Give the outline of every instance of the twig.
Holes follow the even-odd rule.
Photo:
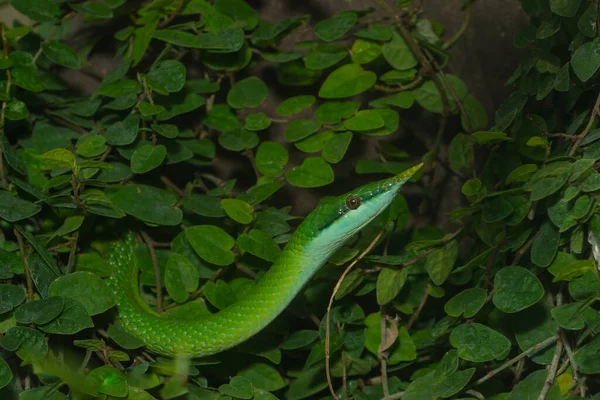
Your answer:
[[[421,83],[423,79],[422,76],[417,76],[414,80],[410,82],[405,85],[400,85],[396,87],[392,87],[385,85],[380,84],[376,85],[375,85],[374,89],[379,91],[391,93],[395,93],[404,91],[412,89],[416,87]]]
[[[181,10],[184,2],[184,0],[179,0],[178,4],[177,4],[175,9],[167,19],[158,24],[158,28],[163,28],[169,24],[173,19],[177,17]]]
[[[401,17],[397,15],[393,8],[383,0],[373,0],[389,15],[394,19],[395,23],[404,39],[413,53],[420,63],[423,70],[423,74],[431,79],[440,94],[443,106],[443,114],[444,116],[448,115],[450,111],[449,102],[445,91],[436,73],[406,27],[405,27]]]
[[[512,262],[512,266],[518,264],[523,255],[525,254],[532,245],[535,240],[539,235],[541,231],[539,231],[531,238],[516,252]]]
[[[405,392],[398,392],[394,394],[387,397],[382,398],[382,400],[396,400],[401,399],[404,395]]]
[[[140,231],[142,236],[149,249],[153,265],[155,275],[155,279],[157,291],[157,303],[156,307],[159,314],[163,311],[163,296],[160,276],[160,272],[156,253],[153,240],[145,231]]]
[[[386,317],[383,311],[383,308],[381,308],[380,313],[380,326],[381,334],[380,332],[381,340],[380,349],[378,349],[378,354],[380,362],[381,382],[384,398],[388,397],[390,395],[389,390],[387,374],[387,354],[385,354],[385,351],[381,351],[381,347],[387,343],[387,340],[385,340],[387,337],[386,333],[387,329]]]
[[[19,232],[15,227],[14,231],[18,244],[23,263],[26,277],[27,291],[27,300],[28,302],[33,300],[33,284],[25,250],[23,239]]]
[[[566,138],[572,140],[577,140],[579,136],[565,133],[545,133],[541,136],[552,137],[561,137]]]
[[[467,28],[469,24],[472,12],[472,0],[468,0],[465,6],[465,16],[463,22],[461,26],[455,35],[450,39],[444,43],[443,47],[446,49],[450,47],[463,35]]]
[[[597,115],[600,113],[600,93],[599,93],[594,106],[591,113],[588,123],[583,131],[579,134],[578,138],[569,152],[569,156],[572,156],[585,137],[589,132]]]
[[[201,287],[194,292],[189,295],[188,301],[194,300],[195,299],[202,295],[206,285],[210,282],[214,282],[221,274],[223,272],[224,268],[219,268]],[[168,310],[177,306],[179,304],[175,303],[172,303],[164,307],[164,311]]]
[[[484,376],[475,382],[472,386],[477,386],[485,382],[503,370],[507,368],[529,355],[544,349],[559,339],[559,335],[555,335],[533,346],[521,353],[515,357],[507,361],[497,368],[489,372]]]
[[[160,177],[161,181],[170,189],[177,193],[180,197],[185,197],[189,194],[188,193],[180,188],[175,184],[167,177],[163,175],[163,176]]]
[[[344,271],[336,284],[331,295],[327,309],[326,318],[326,328],[325,351],[326,372],[326,376],[329,388],[332,395],[335,400],[339,400],[339,398],[335,392],[331,379],[330,368],[330,350],[329,346],[330,336],[330,317],[332,305],[335,297],[345,277],[350,271],[365,255],[369,253],[387,229],[390,221],[388,221],[385,225],[371,242],[367,248],[356,258],[352,262]]]
[[[548,376],[547,377],[540,393],[537,400],[545,400],[548,393],[553,384],[555,378],[563,347],[563,343],[562,340],[558,340],[556,344],[556,348],[552,362],[548,372]]]
[[[73,270],[74,264],[77,248],[79,236],[79,231],[76,231],[71,241],[71,247],[67,264],[66,270],[66,274],[70,274]]]
[[[416,311],[412,314],[410,319],[407,324],[406,327],[407,330],[410,330],[412,326],[416,321],[425,305],[429,296],[429,280],[427,280],[425,290],[424,296]]]
[[[474,390],[467,390],[465,393],[473,396],[480,400],[485,400],[485,398],[483,394]]]

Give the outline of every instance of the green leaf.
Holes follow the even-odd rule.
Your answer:
[[[107,147],[105,143],[106,143],[106,137],[97,135],[93,135],[87,137],[77,145],[76,153],[82,156],[90,158],[98,156],[105,152]]]
[[[298,113],[311,106],[315,103],[316,99],[313,95],[301,95],[288,98],[278,105],[277,110],[276,108],[277,113],[283,116],[287,116],[292,115]]]
[[[464,314],[464,318],[470,318],[476,315],[485,304],[487,296],[486,290],[479,288],[470,288],[462,291],[446,302],[444,309],[448,315],[455,317],[459,317]]]
[[[351,48],[352,56],[352,62],[358,64],[367,64],[371,62],[380,56],[382,52],[382,45],[379,43],[373,41],[361,39],[357,39],[354,43]]]
[[[457,134],[452,140],[449,150],[449,156],[450,165],[454,171],[470,170],[473,166],[475,141],[472,137],[464,134]]]
[[[496,275],[494,281],[494,286],[495,292],[493,298],[493,303],[497,308],[506,313],[515,313],[531,306],[541,300],[544,294],[544,289],[538,278],[525,268],[517,266],[508,266],[501,269]]]
[[[230,381],[230,383],[221,385],[218,390],[221,395],[234,397],[240,399],[251,399],[253,396],[253,387],[252,382],[248,379],[242,376],[234,376]]]
[[[120,103],[126,103],[131,103],[131,105],[135,104],[135,97],[132,95],[137,95],[142,91],[142,87],[137,81],[126,79],[122,79],[117,81],[103,85],[102,85],[97,89],[97,93],[108,97],[117,98],[122,98]],[[125,98],[125,96],[129,96]],[[121,104],[121,108],[123,105]]]
[[[415,67],[418,63],[416,58],[403,38],[394,30],[391,41],[387,42],[383,45],[382,53],[386,61],[396,70],[407,70]]]
[[[12,310],[18,306],[24,301],[26,296],[23,288],[19,286],[15,285],[7,284],[0,284],[0,314],[6,313]]]
[[[229,92],[227,96],[227,101],[230,106],[236,109],[257,107],[264,102],[268,95],[268,89],[265,83],[260,79],[256,77],[251,77],[240,80],[236,83]]]
[[[245,122],[244,129],[251,131],[258,131],[266,129],[271,125],[272,121],[265,113],[259,112],[250,114],[246,117]]]
[[[126,331],[124,329],[121,324],[117,322],[109,327],[107,332],[110,338],[114,340],[119,346],[125,349],[131,350],[139,348],[144,346],[144,342],[139,339]]]
[[[71,5],[73,9],[86,15],[91,16],[96,18],[107,19],[111,18],[113,15],[112,11],[107,5],[100,3],[89,3],[87,4],[73,4]]]
[[[21,199],[14,195],[4,190],[0,190],[0,218],[1,218],[9,222],[16,222],[31,217],[41,211],[41,206],[37,204]]]
[[[361,29],[355,32],[355,36],[367,39],[378,41],[386,41],[392,38],[393,31],[393,27],[388,25],[380,24],[369,24],[368,28]]]
[[[88,380],[98,386],[98,392],[111,396],[122,397],[126,397],[129,391],[129,386],[125,377],[121,371],[111,366],[102,366],[91,371],[87,376]]]
[[[315,33],[318,37],[327,42],[333,41],[339,38],[351,29],[356,23],[358,19],[358,14],[353,11],[343,11],[337,13],[332,17],[328,19],[319,21],[315,26]]]
[[[388,350],[389,353],[388,360],[389,365],[394,365],[404,361],[411,361],[416,359],[416,347],[414,342],[405,327],[400,327],[398,331],[398,336],[395,342],[392,343]],[[367,327],[365,346],[369,352],[376,355],[379,354],[379,347],[381,343],[381,330],[380,313],[372,313],[364,320]]]
[[[223,147],[229,150],[234,151],[241,151],[245,149],[251,149],[255,147],[259,143],[259,139],[256,133],[245,130],[245,129],[240,128],[238,129],[232,130],[224,132],[219,136],[219,144]]]
[[[221,202],[221,206],[227,215],[235,221],[242,224],[249,224],[253,221],[254,212],[253,208],[249,204],[242,200],[236,199],[223,199]]]
[[[405,268],[399,269],[383,268],[378,276],[376,289],[377,303],[380,305],[384,305],[392,301],[398,294],[404,285],[408,276],[408,270]]]
[[[183,206],[187,209],[192,211],[197,214],[208,217],[222,217],[226,215],[224,211],[221,206],[221,199],[217,197],[208,195],[202,195],[192,194],[192,195],[185,197],[182,201]]]
[[[509,140],[507,134],[503,132],[485,131],[476,131],[471,136],[480,144],[494,144]]]
[[[438,381],[444,378],[446,378],[454,374],[457,370],[459,361],[458,354],[457,350],[453,349],[446,352],[446,353],[436,368],[435,375]]]
[[[562,328],[570,330],[580,330],[585,328],[584,312],[588,309],[582,302],[575,302],[569,304],[563,305],[552,309],[551,312],[553,318]]]
[[[441,248],[436,249],[426,257],[425,267],[430,277],[435,284],[439,286],[446,280],[455,264],[458,254],[458,247],[456,241],[454,240],[446,244]]]
[[[11,0],[10,3],[19,12],[37,22],[43,23],[44,22],[51,22],[60,16],[60,9],[57,3],[52,0]]]
[[[16,351],[18,356],[23,360],[29,362],[38,361],[44,359],[48,352],[48,344],[44,335],[39,331],[26,327],[17,326],[9,329],[4,337],[0,341],[0,346],[9,351]]]
[[[486,362],[494,359],[499,360],[503,359],[508,353],[511,347],[510,341],[502,334],[486,326],[476,323],[465,323],[453,329],[450,335],[450,343],[453,347],[457,348],[459,357],[467,361],[480,362]]]
[[[465,370],[457,372],[447,377],[442,381],[436,385],[434,392],[436,396],[440,396],[442,398],[448,398],[453,396],[464,388],[470,380],[474,374],[477,368],[470,368]]]
[[[385,96],[369,102],[369,106],[376,108],[384,108],[388,106],[395,106],[404,109],[408,109],[412,107],[415,101],[415,98],[412,92],[402,92],[391,95]]]
[[[562,17],[567,17],[567,18],[575,16],[580,4],[580,0],[550,0],[550,8],[553,12]]]
[[[519,348],[524,351],[539,343],[543,342],[556,334],[559,327],[551,316],[550,309],[552,306],[547,302],[541,301],[535,305],[515,314],[511,314],[507,321],[515,335]],[[536,363],[545,365],[549,365],[552,361],[555,349],[552,345],[537,352],[532,353],[529,358]]]
[[[222,229],[216,226],[208,225],[199,225],[185,229],[186,236],[190,244],[199,256],[206,261],[216,265],[225,266],[234,262],[235,255],[231,250],[235,244],[235,240]]]
[[[596,5],[592,3],[587,8],[580,16],[578,20],[578,27],[580,32],[586,36],[593,39],[596,35],[596,30],[598,15],[598,9]],[[567,72],[568,70],[568,63],[566,67]],[[568,90],[568,86],[566,90],[564,91]]]
[[[108,143],[112,145],[121,146],[128,145],[134,142],[138,134],[140,117],[136,114],[131,114],[122,121],[117,122],[108,128],[104,135]]]
[[[199,273],[197,268],[185,257],[177,253],[171,253],[167,262],[165,273],[165,286],[170,297],[177,302],[180,303],[187,301],[189,294],[198,288],[199,280]]]
[[[309,136],[319,130],[321,126],[320,122],[313,120],[309,120],[299,119],[291,122],[288,126],[285,131],[285,140],[289,142],[294,142],[305,138]]]
[[[12,380],[13,376],[12,372],[9,366],[3,358],[0,358],[0,388],[2,388],[9,384]],[[23,398],[23,395],[19,397]]]
[[[557,253],[560,239],[560,235],[553,225],[548,221],[541,225],[541,227],[538,235],[534,241],[531,250],[531,261],[536,265],[544,268],[549,266],[552,262]]]
[[[253,255],[268,261],[274,262],[281,252],[281,250],[273,238],[261,230],[253,229],[248,233],[242,233],[237,239],[237,245],[243,250],[248,252]]]
[[[488,124],[488,116],[485,108],[476,98],[469,94],[464,100],[463,105],[465,112],[461,114],[461,125],[465,131],[479,131],[487,128]]]
[[[429,111],[435,113],[443,113],[443,101],[439,91],[433,81],[429,80],[413,91],[417,102],[420,106]],[[450,111],[456,111],[458,106],[454,99],[455,95],[460,101],[464,101],[468,94],[468,90],[466,85],[462,80],[451,74],[447,74],[445,78],[452,89],[452,93],[445,84],[443,88],[447,99]]]
[[[356,115],[349,119],[344,122],[344,126],[348,129],[354,131],[364,131],[377,129],[383,127],[385,123],[380,113],[376,110],[360,110]]]
[[[115,305],[115,299],[113,293],[104,282],[104,281],[94,274],[89,272],[77,272],[61,277],[52,282],[49,289],[50,296],[59,296],[66,299],[75,299],[83,306],[89,315],[101,314]]]
[[[244,377],[250,381],[255,388],[271,391],[276,391],[284,387],[286,383],[278,371],[273,367],[265,363],[254,363],[238,372],[238,376]]]
[[[524,379],[517,384],[505,400],[538,400],[546,381],[548,373],[546,370],[539,370],[531,373]],[[560,400],[564,398],[557,384],[554,384],[548,392],[547,399]]]
[[[177,200],[175,196],[169,192],[145,185],[137,184],[130,184],[121,187],[111,198],[115,206],[126,213],[149,223],[170,226],[178,225],[182,219],[182,213],[180,209],[173,207]]]
[[[384,122],[384,126],[380,128],[366,131],[361,131],[358,133],[365,135],[375,136],[379,136],[391,134],[397,131],[399,126],[399,114],[394,110],[386,108],[382,109],[376,109],[371,111],[380,115]]]
[[[353,136],[351,132],[341,132],[343,133],[335,134],[329,138],[326,142],[322,152],[322,155],[325,160],[330,163],[336,163],[340,162],[343,158],[350,145]]]
[[[151,127],[153,130],[162,136],[169,138],[174,138],[178,136],[179,134],[179,130],[177,126],[176,125],[168,124],[152,124]]]
[[[569,177],[569,173],[565,172],[557,176],[548,176],[543,179],[537,180],[533,185],[531,189],[531,195],[530,197],[531,201],[538,201],[547,197],[551,195],[561,189],[564,185]]]
[[[360,102],[356,101],[328,101],[320,104],[315,113],[317,118],[324,124],[336,124],[340,122],[344,119],[348,118],[355,114],[360,106]]]
[[[292,333],[287,339],[280,347],[285,350],[293,350],[305,347],[316,341],[319,337],[319,331],[315,330],[300,330]]]
[[[287,172],[286,177],[287,181],[294,186],[306,188],[311,188],[324,186],[334,182],[334,173],[332,167],[322,157],[307,157],[300,166],[293,167]]]
[[[73,298],[64,298],[64,307],[60,315],[47,324],[39,326],[40,329],[47,333],[53,334],[72,335],[80,331],[94,326],[93,322],[85,308],[81,303]]]
[[[214,3],[214,7],[218,12],[231,18],[234,22],[233,26],[243,28],[247,30],[251,30],[255,28],[258,22],[257,11],[243,0],[216,0]]]
[[[369,89],[375,84],[377,77],[375,73],[371,71],[364,71],[360,65],[352,63],[343,66],[335,70],[326,78],[319,91],[319,97],[327,99],[331,99],[351,97],[361,93]]]
[[[174,93],[180,91],[184,86],[186,79],[186,68],[181,62],[174,60],[165,60],[160,63],[157,68],[152,69],[145,77],[149,86],[156,91],[162,94]]]
[[[68,68],[75,69],[81,69],[81,63],[78,57],[74,51],[67,45],[57,40],[50,40],[42,45],[42,49],[45,56],[55,63]]]
[[[512,213],[514,209],[512,204],[507,198],[503,197],[495,197],[485,201],[482,212],[482,220],[487,223],[491,224],[492,223],[498,222],[508,217]]]
[[[573,54],[571,60],[571,65],[576,76],[583,82],[588,81],[596,72],[600,67],[600,37],[593,40],[594,41],[587,42],[580,46]]]
[[[24,304],[17,308],[14,314],[16,321],[22,324],[29,324],[33,323],[37,325],[43,325],[48,323],[60,315],[64,307],[64,301],[62,297],[49,297],[51,298],[32,301]]]
[[[131,171],[137,174],[142,174],[150,171],[160,166],[163,162],[167,154],[167,148],[163,145],[144,145],[135,150],[131,159]]]

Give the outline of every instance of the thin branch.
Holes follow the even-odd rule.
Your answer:
[[[142,236],[149,249],[153,265],[155,276],[156,287],[157,293],[157,303],[156,307],[159,314],[163,311],[163,297],[158,260],[155,249],[153,240],[145,231],[140,231]]]
[[[560,359],[561,353],[562,355],[563,344],[562,340],[558,340],[556,344],[556,348],[552,362],[548,372],[548,376],[547,377],[540,393],[537,400],[545,400],[548,393],[554,382]]]
[[[330,336],[330,317],[332,305],[335,297],[345,277],[350,271],[364,256],[370,252],[387,229],[390,221],[388,221],[385,225],[371,242],[367,248],[356,258],[352,262],[344,271],[336,284],[333,291],[328,304],[326,316],[326,328],[325,351],[326,371],[326,375],[329,388],[332,395],[335,400],[339,400],[339,398],[335,392],[331,379],[330,368],[330,350],[329,346]]]
[[[583,131],[579,134],[578,138],[569,152],[569,156],[572,156],[585,137],[589,132],[597,115],[600,113],[600,93],[599,93],[594,106],[591,113],[588,123]]]
[[[74,266],[79,236],[79,231],[76,231],[71,241],[71,247],[70,251],[66,269],[66,274],[70,274],[72,271]]]
[[[489,372],[483,377],[476,381],[472,386],[477,386],[485,382],[490,379],[497,374],[507,368],[511,366],[520,360],[533,353],[535,353],[547,347],[559,339],[559,335],[555,335],[533,346],[521,353],[515,357],[507,361],[497,368]]]
[[[450,39],[444,43],[444,49],[448,49],[450,47],[463,35],[467,28],[469,24],[472,12],[472,0],[468,0],[465,6],[465,16],[463,22],[461,26],[455,35]]]
[[[194,292],[189,295],[188,301],[194,300],[195,299],[201,296],[204,290],[206,285],[210,282],[214,282],[221,274],[224,270],[224,268],[219,268],[201,287]],[[179,304],[177,303],[172,303],[164,307],[164,311],[168,310],[177,306]]]
[[[27,301],[33,301],[33,284],[29,267],[25,250],[23,239],[21,235],[17,229],[14,229],[14,233],[16,237],[22,260],[24,267],[26,277],[27,291]]]
[[[407,330],[410,330],[413,324],[415,323],[419,316],[426,303],[429,296],[429,280],[427,280],[425,290],[424,296],[416,311],[412,314],[410,319],[407,324],[406,327]]]
[[[374,0],[388,15],[394,19],[395,23],[404,39],[415,56],[421,64],[423,71],[423,75],[429,77],[433,82],[441,96],[443,107],[443,115],[445,116],[449,114],[450,110],[449,102],[443,86],[434,70],[408,30],[404,25],[402,19],[385,0]]]

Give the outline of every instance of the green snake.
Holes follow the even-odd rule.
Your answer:
[[[140,295],[138,288],[138,270],[133,257],[135,242],[131,234],[127,239],[117,242],[111,249],[109,260],[113,272],[108,281],[115,294],[119,316],[124,329],[144,342],[147,349],[156,354],[174,357],[201,357],[215,354],[231,348],[245,341],[263,329],[284,310],[319,268],[324,265],[333,253],[390,205],[404,183],[408,180],[421,168],[421,163],[393,177],[365,185],[315,208],[301,223],[267,273],[239,300],[218,312],[194,321],[168,319],[153,311]]]

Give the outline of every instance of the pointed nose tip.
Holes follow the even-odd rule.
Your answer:
[[[424,164],[420,162],[420,164],[414,166],[400,173],[394,177],[394,180],[398,183],[402,184],[409,180],[412,176],[422,168]]]

